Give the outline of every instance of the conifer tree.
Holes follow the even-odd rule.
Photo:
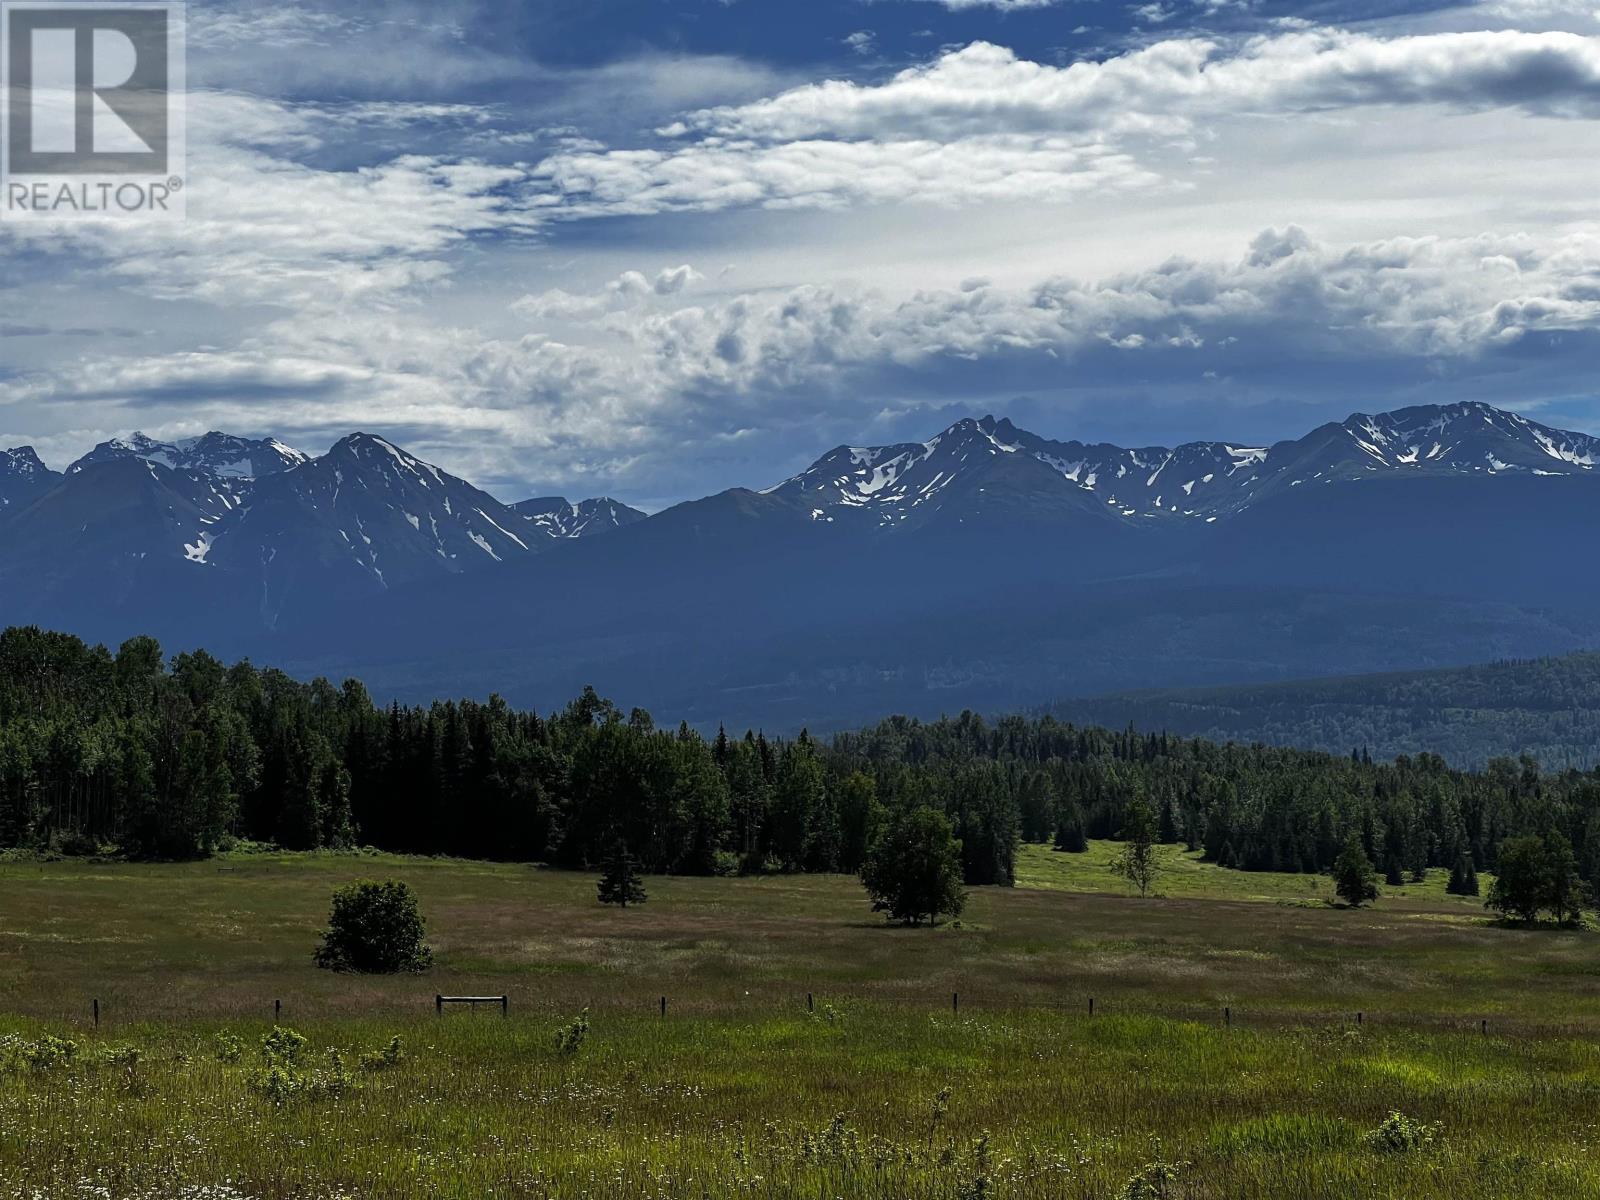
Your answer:
[[[1375,872],[1358,835],[1352,832],[1333,867],[1333,875],[1336,893],[1349,906],[1359,908],[1362,904],[1376,899],[1378,895]]]
[[[630,904],[644,903],[647,899],[647,894],[638,875],[634,861],[625,844],[619,841],[605,862],[603,874],[597,885],[598,902],[608,905],[618,905],[624,909]]]
[[[1077,805],[1069,801],[1058,811],[1054,842],[1054,850],[1070,853],[1082,853],[1088,851],[1088,844],[1082,814]]]
[[[1457,859],[1446,887],[1447,893],[1455,895],[1476,896],[1480,894],[1480,886],[1471,856],[1463,851]]]

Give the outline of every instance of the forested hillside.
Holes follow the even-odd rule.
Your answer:
[[[1193,737],[1320,749],[1338,753],[1358,746],[1385,760],[1400,754],[1436,753],[1458,767],[1481,767],[1494,757],[1530,755],[1549,769],[1588,769],[1600,763],[1600,653],[1586,653],[1458,668],[1255,685],[1154,691],[1056,703],[1050,710],[1058,719],[1120,727],[1128,724]]]
[[[1502,841],[1520,833],[1558,834],[1571,842],[1584,878],[1600,880],[1600,773],[1546,773],[1531,759],[1494,761],[1482,772],[1455,771],[1431,752],[1384,764],[1361,754],[1222,745],[1160,733],[1072,726],[1052,716],[985,721],[971,713],[930,724],[898,717],[831,741],[767,739],[759,731],[705,738],[685,726],[659,730],[642,710],[624,711],[590,691],[549,715],[515,711],[497,699],[381,709],[356,681],[299,683],[280,671],[190,653],[165,661],[156,642],[138,637],[114,652],[30,627],[0,633],[0,848],[89,852],[114,849],[133,857],[193,857],[243,837],[297,849],[364,844],[391,850],[588,866],[622,840],[654,872],[855,871],[888,812],[925,804],[948,812],[961,839],[967,882],[1010,884],[1018,839],[1078,848],[1085,837],[1116,837],[1130,801],[1141,796],[1158,815],[1161,840],[1188,843],[1224,866],[1314,872],[1329,868],[1351,831],[1389,874],[1455,866],[1463,855],[1492,870]]]

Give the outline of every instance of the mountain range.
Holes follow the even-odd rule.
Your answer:
[[[522,704],[550,704],[591,682],[624,700],[696,722],[827,728],[887,712],[1009,708],[1121,689],[1264,681],[1550,654],[1595,644],[1600,626],[1600,567],[1591,545],[1600,503],[1600,441],[1476,403],[1357,415],[1273,446],[1224,441],[1138,448],[1045,439],[994,417],[956,422],[924,443],[834,448],[797,475],[760,490],[735,489],[647,515],[610,499],[501,501],[374,434],[354,433],[316,457],[275,441],[216,433],[172,444],[137,435],[104,443],[58,474],[25,447],[0,454],[0,623],[40,623],[108,641],[150,631],[173,649],[193,645],[275,661],[299,673],[359,674],[385,696],[500,693]]]

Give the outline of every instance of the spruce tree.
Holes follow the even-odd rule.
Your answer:
[[[1082,814],[1076,805],[1069,802],[1058,814],[1054,840],[1054,850],[1072,853],[1083,853],[1089,849]]]
[[[1358,907],[1363,903],[1377,899],[1378,893],[1375,872],[1358,835],[1352,832],[1334,865],[1333,872],[1336,894],[1351,907]]]
[[[647,894],[637,873],[635,862],[625,844],[619,842],[605,861],[603,874],[597,885],[598,902],[608,905],[619,905],[625,909],[630,903],[639,904],[647,901]]]
[[[1458,856],[1446,887],[1447,893],[1464,896],[1477,896],[1480,892],[1480,887],[1471,857],[1464,852]]]

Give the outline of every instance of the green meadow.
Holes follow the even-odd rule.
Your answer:
[[[1600,962],[1594,933],[1496,927],[1475,900],[1446,896],[1438,874],[1355,912],[1330,905],[1326,878],[1229,872],[1170,849],[1160,897],[1130,897],[1110,870],[1111,846],[1097,842],[1082,856],[1024,847],[1015,889],[976,889],[961,923],[912,930],[883,925],[849,877],[649,878],[649,903],[621,911],[596,904],[593,876],[513,865],[361,855],[243,855],[173,866],[69,861],[0,863],[0,1196],[260,1200],[270,1197],[1096,1197],[1100,1198],[1600,1196],[1592,1145],[1600,1134]],[[403,878],[419,893],[436,965],[419,976],[355,977],[316,970],[311,957],[335,885],[358,877]],[[508,994],[511,1013],[434,1009],[438,994]],[[304,1042],[270,1042],[275,1005]]]

